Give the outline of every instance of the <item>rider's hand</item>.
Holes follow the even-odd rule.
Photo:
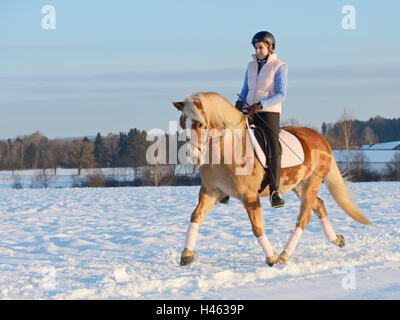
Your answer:
[[[239,110],[240,111],[242,111],[244,104],[244,102],[240,100],[238,100],[237,102],[236,100],[235,108]]]
[[[256,103],[247,108],[247,112],[250,114],[253,114],[259,111],[260,110],[262,110],[262,106],[260,102],[259,102],[257,103]]]

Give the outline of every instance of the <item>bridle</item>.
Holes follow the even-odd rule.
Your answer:
[[[194,140],[186,134],[186,140],[188,144],[196,148],[199,152],[201,157],[205,156],[208,149],[206,146],[211,146],[215,144],[220,143],[221,137],[225,136],[224,135],[224,131],[217,136],[215,135],[211,135],[211,133],[214,133],[215,128],[211,128],[207,120],[206,114],[205,114],[204,110],[198,109],[200,112],[204,120],[204,122],[200,128],[201,132],[200,137],[199,136]],[[246,120],[248,116],[242,113],[240,120],[235,123],[224,122],[234,128],[238,128],[239,124]],[[187,116],[183,114],[186,121]],[[186,130],[186,125],[184,129]],[[189,130],[194,130],[193,128]],[[197,132],[195,130],[196,134],[197,136]],[[181,123],[182,126],[182,120]],[[211,142],[210,140],[211,137]]]

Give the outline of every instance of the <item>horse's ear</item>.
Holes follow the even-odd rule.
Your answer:
[[[203,107],[201,101],[198,99],[194,99],[193,101],[195,106],[200,110],[203,110]]]
[[[182,102],[177,102],[173,101],[172,104],[180,111],[182,111],[184,107],[184,103]]]

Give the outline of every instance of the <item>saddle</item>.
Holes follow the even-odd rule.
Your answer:
[[[282,153],[281,158],[281,168],[287,168],[296,166],[301,165],[304,161],[304,151],[300,142],[296,136],[285,130],[281,129],[279,133],[279,141],[281,148]],[[254,123],[250,123],[246,119],[250,138],[251,143],[254,148],[256,156],[259,161],[264,168],[268,168],[268,159],[271,158],[270,153],[268,139],[269,141],[269,137],[264,135],[263,130]]]
[[[285,168],[294,167],[303,164],[304,160],[304,151],[300,142],[296,136],[285,130],[281,129],[279,133],[279,141],[281,149],[281,169]],[[268,159],[271,159],[269,144],[269,137],[265,135],[263,130],[253,122],[249,122],[249,117],[246,120],[246,126],[248,130],[250,139],[257,158],[265,169],[268,170]],[[260,188],[258,192],[261,193],[269,183],[268,175],[264,174],[264,176]],[[220,202],[221,203],[227,204],[229,200],[229,196],[225,196]]]

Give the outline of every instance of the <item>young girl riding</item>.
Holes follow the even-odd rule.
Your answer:
[[[285,99],[287,90],[287,65],[278,59],[274,51],[275,47],[275,40],[273,35],[266,31],[260,31],[254,35],[251,42],[255,50],[255,54],[252,55],[253,59],[248,65],[243,86],[240,95],[245,101],[240,99],[236,102],[235,107],[244,113],[250,113],[255,114],[254,119],[257,125],[262,128],[263,132],[268,139],[270,150],[270,157],[268,160],[268,164],[270,175],[270,202],[272,207],[280,207],[285,205],[285,201],[279,197],[279,190],[281,163],[281,148],[279,142],[280,120],[281,107],[282,103]]]

